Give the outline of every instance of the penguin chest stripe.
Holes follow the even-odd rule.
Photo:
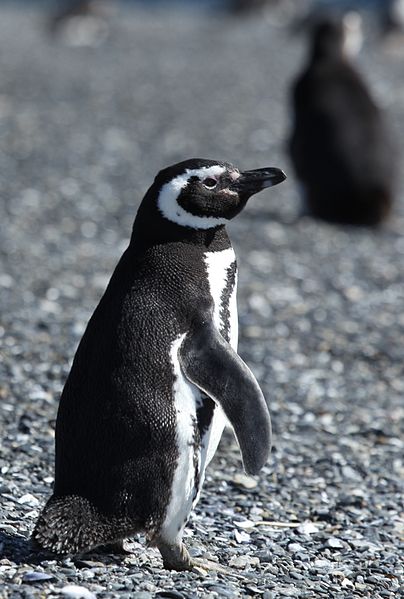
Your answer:
[[[232,247],[219,252],[209,252],[205,253],[204,258],[207,270],[209,289],[214,304],[213,319],[215,325],[218,330],[227,329],[228,334],[229,322],[233,320],[232,315],[229,311],[230,309],[230,298],[235,288],[236,282],[236,275],[237,269],[235,255]],[[231,302],[233,309],[234,304]]]
[[[232,247],[222,251],[205,253],[204,257],[208,278],[209,290],[214,304],[213,321],[215,326],[227,341],[229,341],[233,348],[237,348],[238,327],[237,318],[236,290],[237,284],[237,265],[234,251]],[[203,479],[204,469],[213,457],[218,445],[227,419],[219,405],[213,405],[208,424],[203,427],[201,442],[201,479]],[[202,402],[206,402],[209,407],[211,400],[207,398]]]
[[[175,378],[172,393],[176,418],[177,461],[172,482],[171,492],[161,533],[164,538],[171,540],[175,539],[182,530],[188,518],[196,492],[195,486],[198,484],[200,463],[199,446],[196,446],[195,429],[197,402],[200,393],[195,386],[187,381],[181,371],[178,359],[178,351],[186,334],[182,334],[173,342],[170,353]]]

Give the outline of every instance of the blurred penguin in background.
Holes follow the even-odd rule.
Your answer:
[[[105,40],[109,32],[107,2],[98,0],[61,0],[57,2],[57,8],[51,15],[48,21],[48,28],[51,33],[60,37],[67,45],[74,46],[98,46]]]
[[[391,210],[396,166],[394,149],[381,111],[373,99],[359,73],[349,60],[349,50],[358,48],[358,36],[349,36],[349,28],[354,31],[358,28],[351,15],[347,14],[344,19],[324,18],[314,26],[311,43],[311,51],[308,65],[293,87],[293,101],[294,120],[289,148],[293,165],[302,190],[305,213],[331,222],[356,225],[377,225],[385,219]]]
[[[385,36],[392,37],[398,37],[396,36],[404,37],[404,0],[385,0],[382,5],[381,12],[382,29]]]

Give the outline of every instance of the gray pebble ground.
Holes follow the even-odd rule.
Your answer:
[[[404,187],[402,179],[394,215],[381,231],[341,229],[299,217],[295,182],[284,149],[289,123],[287,89],[303,58],[303,42],[291,39],[286,29],[268,19],[231,20],[219,15],[122,9],[112,18],[109,38],[99,47],[75,49],[45,35],[41,11],[0,6],[0,143],[1,310],[0,423],[0,598],[87,597],[130,599],[220,597],[390,598],[402,596],[400,550],[403,539],[403,439],[400,432],[404,410]],[[136,539],[132,557],[89,555],[80,560],[35,558],[27,542],[39,510],[52,488],[54,428],[58,398],[81,334],[127,241],[138,203],[159,168],[191,156],[225,159],[246,169],[275,164],[289,173],[287,182],[255,198],[230,228],[239,259],[240,352],[271,399],[275,443],[270,461],[257,479],[243,477],[239,452],[229,432],[208,472],[200,503],[186,531],[186,541],[193,555],[219,560],[228,574],[164,572],[158,552]],[[380,101],[387,107],[398,142],[404,133],[404,60],[369,39],[359,60]]]

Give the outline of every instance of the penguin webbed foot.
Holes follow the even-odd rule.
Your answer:
[[[175,544],[171,544],[163,542],[159,542],[157,546],[162,556],[164,568],[171,570],[181,571],[193,569],[193,563],[188,551],[182,542]]]
[[[192,571],[204,575],[210,571],[226,574],[228,574],[228,570],[216,562],[201,558],[191,558],[188,551],[182,542],[178,544],[159,543],[158,548],[162,556],[164,568],[171,570],[182,571]]]

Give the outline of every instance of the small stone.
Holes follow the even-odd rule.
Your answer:
[[[79,559],[74,561],[75,566],[79,568],[104,568],[105,564],[101,562],[90,560],[83,560]]]
[[[303,562],[307,562],[310,561],[310,557],[308,553],[304,553],[300,551],[294,554],[294,559],[297,559]]]
[[[257,487],[258,483],[253,477],[245,475],[246,474],[240,473],[236,473],[233,478],[233,482],[237,485],[242,487],[246,489],[253,489]]]
[[[75,585],[66,585],[59,591],[64,595],[70,599],[96,599],[96,595],[83,586]]]
[[[239,543],[246,543],[250,542],[251,538],[251,536],[247,533],[243,531],[241,531],[235,530],[234,533],[235,538],[238,544]]]
[[[330,561],[322,559],[316,559],[314,562],[314,566],[319,569],[326,569],[331,567],[332,565],[332,563]]]
[[[27,493],[21,497],[17,500],[19,504],[29,505],[31,507],[35,507],[39,505],[39,500],[31,494]]]
[[[237,527],[245,529],[252,528],[256,525],[255,524],[253,521],[249,520],[245,519],[247,520],[239,521],[234,521],[234,523]]]
[[[301,552],[299,551],[304,551],[305,549],[301,544],[297,543],[290,543],[288,546],[288,551],[292,553]]]
[[[262,549],[258,551],[254,554],[258,557],[261,563],[271,563],[272,561],[272,557],[273,555],[271,550],[269,549]]]
[[[291,571],[290,573],[290,577],[295,579],[297,580],[301,580],[305,577],[300,573],[295,571]]]
[[[309,521],[305,521],[297,527],[297,531],[302,534],[308,535],[318,533],[319,529],[314,523]]]
[[[32,572],[27,572],[23,574],[22,581],[25,583],[30,583],[41,582],[49,580],[52,580],[54,577],[51,575],[43,572],[39,572],[31,571]]]
[[[343,477],[348,480],[360,481],[362,478],[359,473],[352,468],[352,467],[348,465],[349,466],[343,466],[341,470],[342,474]]]
[[[338,549],[340,548],[344,548],[345,544],[344,543],[341,539],[335,537],[331,537],[333,538],[328,539],[325,546]]]
[[[230,589],[220,585],[211,585],[208,587],[210,591],[215,592],[220,597],[224,597],[233,598],[238,596]]]
[[[235,556],[230,559],[229,564],[231,566],[237,567],[240,568],[246,568],[250,566],[255,566],[259,565],[260,561],[259,558],[251,556],[245,555],[247,556]]]
[[[265,573],[268,573],[274,576],[277,576],[279,572],[279,567],[272,564],[269,564],[265,566]]]

